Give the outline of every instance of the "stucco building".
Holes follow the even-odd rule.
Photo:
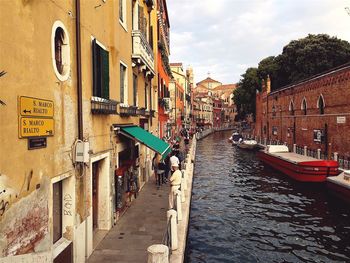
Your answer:
[[[1,1],[0,21],[2,25],[0,47],[0,56],[2,76],[0,80],[1,86],[0,95],[0,122],[2,127],[0,135],[1,148],[0,173],[1,210],[0,217],[0,262],[84,262],[93,251],[99,231],[109,230],[126,209],[133,197],[132,192],[141,189],[151,174],[151,160],[155,151],[166,152],[169,146],[164,142],[162,150],[153,145],[143,145],[142,136],[158,135],[157,54],[157,2],[151,0],[143,1]],[[138,185],[130,185],[131,176]]]

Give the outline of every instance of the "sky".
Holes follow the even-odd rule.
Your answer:
[[[350,16],[344,8],[350,6],[350,0],[167,0],[167,5],[170,23],[170,62],[182,62],[185,68],[191,66],[194,71],[194,77],[196,83],[208,77],[208,76],[225,84],[237,83],[242,75],[248,67],[256,67],[261,60],[269,56],[280,54],[284,46],[291,41],[305,37],[309,34],[317,34],[324,33],[350,42]]]

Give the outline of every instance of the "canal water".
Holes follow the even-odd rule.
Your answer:
[[[209,136],[198,142],[189,229],[185,262],[319,262],[350,262],[350,205],[334,197],[329,193],[324,185],[299,183],[291,180],[280,173],[270,168],[266,168],[258,159],[255,153],[235,148],[226,141],[232,132],[220,132]]]

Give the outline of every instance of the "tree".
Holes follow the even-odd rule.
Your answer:
[[[350,43],[340,39],[323,34],[315,35],[310,34],[306,37],[298,40],[294,40],[284,47],[282,54],[276,57],[269,66],[271,70],[272,80],[272,89],[275,90],[283,86],[300,81],[304,79],[323,72],[346,63],[350,62]]]
[[[244,74],[239,82],[237,87],[234,92],[234,102],[237,107],[238,115],[238,120],[243,120],[248,114],[253,113],[253,116],[255,116],[255,104],[256,90],[260,88],[261,84],[259,80],[257,72],[257,68],[248,68]]]

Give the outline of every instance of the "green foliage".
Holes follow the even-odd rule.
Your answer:
[[[259,78],[266,79],[266,75],[270,75],[272,86],[272,90],[278,89],[286,85],[297,82],[328,70],[346,63],[350,62],[350,43],[340,39],[323,34],[315,35],[310,34],[306,37],[298,40],[294,40],[284,47],[282,53],[276,57],[268,57],[259,62],[258,72]]]
[[[294,40],[284,47],[282,54],[276,56],[270,56],[260,61],[257,68],[249,68],[242,76],[237,88],[234,93],[234,101],[237,106],[238,112],[238,119],[243,119],[252,112],[255,116],[255,91],[261,89],[261,85],[260,81],[269,75],[271,80],[271,86],[272,90],[276,90],[282,87],[302,80],[344,64],[350,62],[350,43],[340,39],[323,34],[315,35],[310,34],[306,37],[298,40]]]
[[[234,92],[234,103],[236,104],[238,113],[238,119],[243,120],[248,114],[253,113],[255,116],[255,101],[256,91],[261,85],[260,81],[258,77],[258,72],[257,68],[248,68],[242,76],[242,78],[239,82],[237,87]]]

